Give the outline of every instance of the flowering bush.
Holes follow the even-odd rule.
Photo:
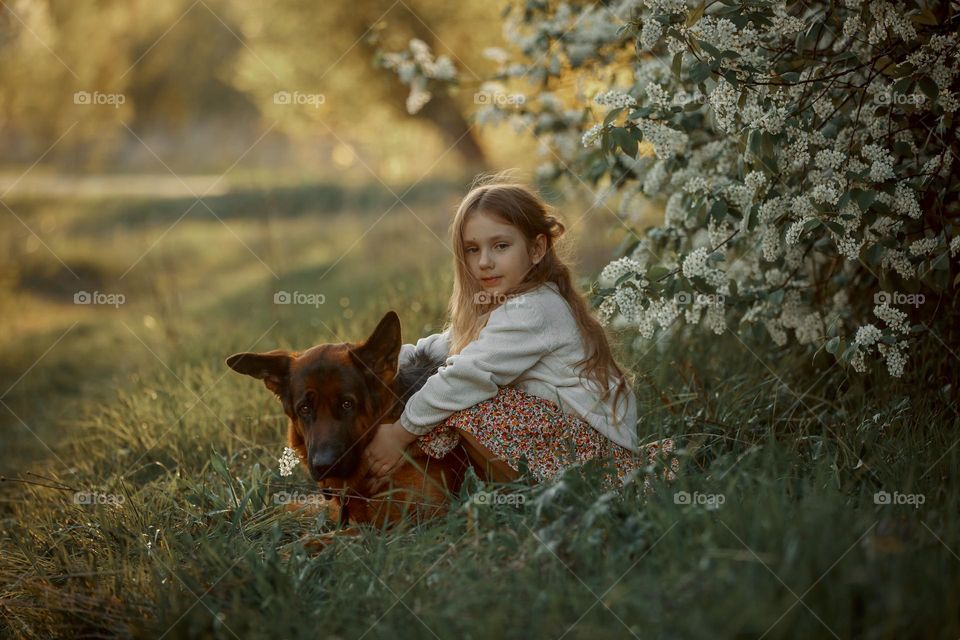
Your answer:
[[[528,0],[507,14],[504,34],[521,53],[517,62],[501,49],[497,81],[531,80],[537,88],[519,105],[485,104],[477,116],[483,123],[506,119],[538,136],[546,159],[537,176],[550,181],[566,177],[604,187],[598,198],[632,223],[643,201],[661,201],[665,208],[663,223],[636,237],[601,274],[595,296],[603,321],[635,328],[647,339],[678,321],[721,334],[728,329],[768,336],[776,345],[826,350],[858,371],[883,360],[891,376],[902,376],[909,344],[926,325],[909,323],[959,281],[952,278],[960,245],[954,149],[957,145],[957,15],[948,3],[843,0],[839,3],[718,0],[698,3],[681,0],[624,0],[604,4]],[[592,95],[581,88],[586,78],[607,85]]]

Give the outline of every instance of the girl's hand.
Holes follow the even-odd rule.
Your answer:
[[[398,422],[381,424],[373,439],[362,454],[360,470],[362,476],[369,474],[381,478],[386,476],[397,467],[402,458],[403,452],[409,444],[416,440],[418,436],[409,432]]]

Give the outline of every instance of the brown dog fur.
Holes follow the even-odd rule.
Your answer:
[[[267,388],[280,400],[289,419],[288,443],[299,455],[303,465],[328,497],[340,523],[372,523],[379,527],[399,522],[408,511],[421,518],[440,515],[448,509],[450,494],[458,492],[468,465],[473,465],[483,478],[484,469],[477,461],[476,451],[466,451],[462,444],[440,460],[428,457],[414,442],[406,451],[407,458],[383,481],[359,475],[360,457],[381,423],[397,421],[408,397],[418,389],[439,363],[410,371],[398,372],[398,362],[401,345],[401,327],[397,314],[391,310],[384,316],[368,339],[361,343],[322,344],[301,352],[275,350],[263,353],[239,353],[226,358],[227,365],[237,372],[262,380]]]

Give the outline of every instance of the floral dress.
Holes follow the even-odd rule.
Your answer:
[[[617,483],[609,473],[605,478],[609,486],[622,484],[630,472],[658,462],[659,455],[665,469],[664,478],[672,481],[679,466],[678,458],[668,456],[674,449],[673,441],[668,439],[645,445],[639,455],[610,440],[578,416],[562,413],[557,404],[514,387],[501,387],[496,396],[453,414],[433,430],[417,439],[418,444],[430,457],[441,458],[459,443],[461,429],[473,435],[478,441],[515,471],[519,471],[519,461],[524,458],[532,475],[541,482],[552,478],[566,467],[597,458],[612,457],[616,467]]]

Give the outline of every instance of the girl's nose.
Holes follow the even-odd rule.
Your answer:
[[[488,266],[492,266],[492,262],[489,255],[486,251],[482,251],[480,257],[479,262],[479,266],[482,268]]]

